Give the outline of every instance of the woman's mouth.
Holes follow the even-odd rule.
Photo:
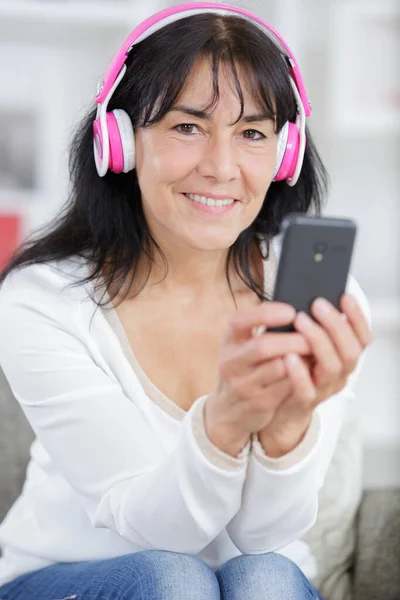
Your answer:
[[[234,205],[238,203],[238,201],[232,198],[219,198],[217,199],[206,196],[202,196],[197,194],[183,193],[183,194],[190,202],[193,208],[200,211],[200,212],[218,215],[224,214],[231,211]]]
[[[212,206],[224,206],[232,204],[235,202],[235,199],[230,198],[218,199],[214,199],[206,196],[202,196],[195,194],[184,194],[189,198],[195,202],[199,203],[203,205]]]

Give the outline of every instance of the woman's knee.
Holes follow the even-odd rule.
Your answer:
[[[311,585],[299,567],[287,557],[270,551],[270,553],[251,555],[240,555],[228,561],[217,570],[216,574],[220,587],[222,600],[229,599],[229,600],[246,599],[259,600],[281,598],[289,600],[311,600],[317,597]]]
[[[5,598],[17,598],[23,600],[52,600],[56,598],[90,598],[94,600],[202,600],[206,598],[210,600],[220,600],[219,586],[214,572],[206,563],[189,555],[165,551],[152,550],[133,553],[98,561],[56,564],[22,576],[3,588]]]
[[[135,573],[135,583],[132,587],[132,599],[149,600],[166,600],[172,598],[176,600],[199,600],[205,598],[212,600],[220,599],[218,580],[213,570],[204,562],[187,554],[158,550],[151,550],[147,551],[141,551],[125,557],[126,565],[130,571]]]

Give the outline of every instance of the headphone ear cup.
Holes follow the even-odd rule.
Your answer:
[[[299,155],[300,141],[300,133],[295,123],[290,122],[286,122],[278,135],[277,152],[277,158],[274,173],[273,181],[280,181],[290,179],[293,175],[295,171]]]
[[[115,173],[128,172],[134,169],[135,165],[135,153],[134,132],[131,120],[128,114],[123,109],[115,109],[114,111],[107,113],[107,123],[109,135],[110,151],[109,169]]]

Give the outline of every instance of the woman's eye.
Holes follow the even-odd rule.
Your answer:
[[[249,129],[243,132],[245,139],[255,140],[256,141],[264,139],[266,136],[257,130]]]
[[[195,129],[197,129],[197,126],[193,124],[188,123],[184,123],[176,126],[175,129],[179,132],[185,134],[191,134],[196,133]]]
[[[188,135],[192,135],[198,133],[198,128],[195,124],[189,123],[181,123],[173,128],[180,133]],[[252,129],[248,129],[243,132],[243,136],[247,139],[257,141],[264,139],[266,136],[260,132]]]

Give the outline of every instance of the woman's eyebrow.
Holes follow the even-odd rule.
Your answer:
[[[198,118],[206,120],[210,120],[211,114],[205,110],[197,109],[187,106],[183,105],[177,105],[172,107],[170,112],[175,111],[182,112]],[[245,123],[264,121],[271,121],[273,120],[269,114],[263,112],[247,115],[243,115],[239,122],[247,122]],[[232,125],[237,124],[233,123]]]

